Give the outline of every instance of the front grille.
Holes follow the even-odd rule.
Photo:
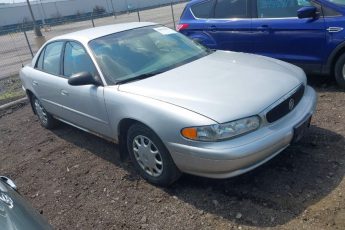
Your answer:
[[[298,104],[302,98],[303,97],[305,88],[304,85],[301,85],[296,91],[295,93],[294,93],[286,99],[271,110],[266,114],[266,118],[269,123],[275,122],[283,117],[293,110]]]

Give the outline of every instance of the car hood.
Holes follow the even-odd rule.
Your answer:
[[[130,93],[152,98],[179,106],[203,115],[217,122],[222,123],[258,114],[283,96],[288,93],[302,83],[305,83],[306,79],[304,72],[299,68],[284,62],[270,58],[249,54],[224,51],[217,51],[209,55],[187,64],[147,79],[137,81],[125,84],[119,86],[119,90]]]

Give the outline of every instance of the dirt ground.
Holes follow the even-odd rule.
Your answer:
[[[265,165],[245,175],[225,180],[214,180],[185,175],[172,187],[165,189],[150,185],[137,175],[130,163],[121,161],[118,152],[118,147],[106,141],[63,124],[53,132],[42,128],[28,105],[0,112],[0,174],[8,176],[15,180],[21,192],[49,221],[57,229],[251,229],[264,228],[287,229],[345,229],[345,93],[337,89],[333,82],[311,78],[312,85],[317,89],[319,97],[317,112],[313,119],[311,128],[299,144],[290,147],[277,157]]]

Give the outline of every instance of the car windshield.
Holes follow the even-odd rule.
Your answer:
[[[338,5],[345,5],[345,0],[326,0],[328,1]]]
[[[203,57],[209,53],[208,49],[194,42],[183,35],[169,28],[161,26],[148,26],[112,34],[90,41],[89,45],[94,54],[99,65],[106,80],[109,85],[119,84],[144,78],[153,76],[160,73],[164,72]]]

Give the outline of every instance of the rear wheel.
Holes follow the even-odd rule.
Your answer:
[[[335,65],[334,71],[335,77],[336,80],[339,86],[343,89],[345,89],[345,54],[342,54],[338,59]]]
[[[52,117],[45,109],[41,103],[39,99],[38,99],[34,96],[32,96],[31,101],[32,104],[36,114],[39,120],[40,124],[44,127],[48,129],[51,129],[57,126],[57,120]]]
[[[127,144],[128,151],[131,159],[136,169],[142,177],[151,183],[162,186],[167,186],[173,183],[180,177],[181,173],[177,168],[172,159],[168,151],[160,139],[152,130],[145,126],[138,123],[131,126],[128,131]]]

